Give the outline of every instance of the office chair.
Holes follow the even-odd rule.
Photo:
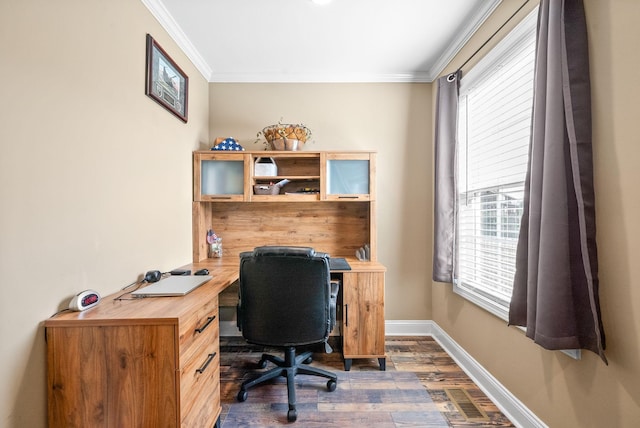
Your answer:
[[[284,348],[284,358],[264,353],[257,366],[265,369],[268,360],[277,366],[255,378],[243,382],[236,399],[241,402],[247,399],[248,389],[280,376],[286,377],[288,396],[288,422],[294,422],[297,418],[295,391],[295,375],[300,374],[320,376],[328,379],[326,386],[329,391],[335,391],[338,376],[325,370],[307,365],[312,362],[312,352],[307,350],[296,356],[296,348],[309,345],[324,344],[325,352],[332,352],[327,340],[336,323],[336,302],[338,285],[331,282],[328,255],[307,247],[264,246],[240,254],[239,291],[239,302],[237,308],[238,327],[246,341],[253,344]]]

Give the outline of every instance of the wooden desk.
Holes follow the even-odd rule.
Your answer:
[[[120,293],[104,297],[98,306],[81,313],[64,313],[45,322],[48,364],[48,414],[50,427],[98,427],[161,426],[208,427],[218,423],[220,411],[219,369],[219,294],[238,279],[238,254],[260,245],[309,245],[320,251],[348,259],[352,270],[331,272],[342,281],[340,296],[342,348],[347,371],[355,358],[378,358],[381,370],[385,370],[384,338],[384,311],[385,267],[377,262],[375,152],[197,151],[193,155],[192,250],[194,263],[181,267],[193,271],[207,267],[214,278],[185,296],[123,300],[114,300]],[[210,258],[206,237],[211,228],[223,239],[223,258]],[[272,158],[277,167],[277,176],[256,175],[255,164],[263,157]],[[255,191],[256,186],[288,181],[279,194],[263,195]],[[371,262],[360,262],[352,256],[365,243],[369,244]],[[312,193],[300,192],[301,188],[318,189]]]
[[[208,268],[213,279],[183,297],[131,298],[126,290],[104,297],[97,306],[83,312],[65,312],[44,322],[47,343],[48,422],[50,427],[126,427],[130,426],[203,427],[218,426],[221,409],[219,373],[219,318],[218,295],[238,279],[238,257],[223,257],[182,266],[193,271]],[[349,370],[353,358],[379,358],[381,370],[385,370],[384,339],[384,266],[374,262],[359,262],[353,258],[350,271],[332,271],[332,276],[341,276],[342,328],[345,369]]]
[[[221,268],[215,270],[215,278],[183,297],[132,298],[122,292],[107,296],[95,307],[83,312],[64,313],[45,321],[47,350],[48,426],[56,427],[210,427],[217,423],[220,413],[218,294],[237,278],[237,269]],[[121,295],[124,300],[114,300]]]
[[[345,257],[349,262],[353,270],[333,273],[342,279],[341,291],[343,352],[345,359],[345,369],[349,370],[353,358],[379,358],[380,368],[385,369],[384,344],[384,281],[385,269],[377,260],[376,181],[376,153],[368,151],[345,152],[305,151],[197,151],[193,153],[193,200],[192,204],[193,266],[204,267],[237,263],[239,253],[261,245],[287,245],[310,246],[333,257]],[[223,256],[220,262],[212,259],[207,237],[208,231],[213,231],[223,239]],[[276,175],[263,176],[264,172],[255,166],[265,157],[275,164]],[[359,262],[353,255],[367,243],[371,262]],[[287,183],[271,194],[260,194],[258,189],[275,183]],[[308,194],[304,189],[313,189]]]
[[[342,346],[345,370],[350,370],[353,359],[370,358],[377,358],[382,371],[386,369],[386,360],[384,343],[385,339],[384,297],[386,268],[378,262],[365,262],[352,258],[346,257],[352,270],[331,270],[332,277],[340,279],[342,284],[338,300],[340,305]],[[187,265],[183,268],[195,271],[206,267],[213,275],[219,269],[234,269],[237,273],[239,261],[238,257],[225,257],[217,259],[206,259],[200,262]]]

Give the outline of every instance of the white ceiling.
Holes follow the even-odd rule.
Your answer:
[[[209,82],[432,82],[463,45],[502,0],[335,0],[321,7],[310,0],[142,0]]]

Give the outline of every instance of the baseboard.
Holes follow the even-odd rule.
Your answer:
[[[528,428],[548,428],[545,424],[519,400],[457,343],[441,328],[434,321],[416,320],[386,320],[385,327],[387,336],[432,336],[476,384],[517,427]]]
[[[385,320],[385,332],[386,336],[433,336],[433,326],[436,325],[433,321],[427,320]]]

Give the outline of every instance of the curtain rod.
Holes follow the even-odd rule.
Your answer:
[[[454,72],[450,74],[447,78],[448,81],[451,82],[455,79],[458,74],[466,64],[478,54],[507,24],[518,14],[529,1],[527,0],[497,29],[469,58]]]

